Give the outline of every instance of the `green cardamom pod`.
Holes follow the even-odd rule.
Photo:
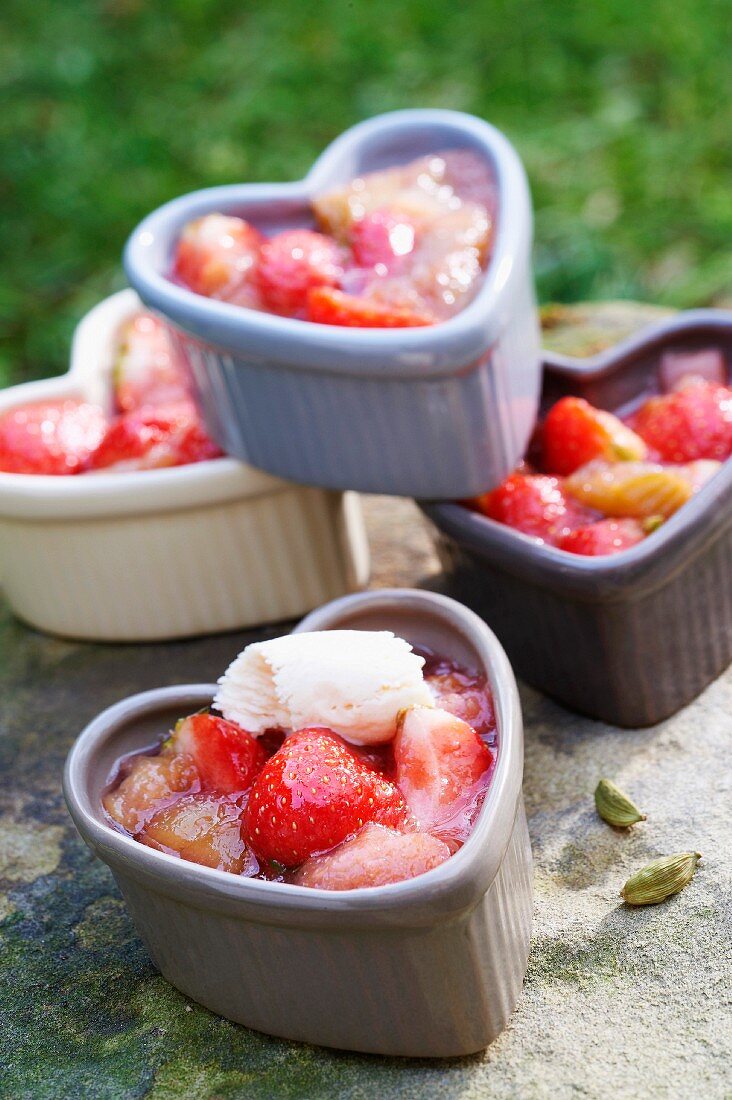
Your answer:
[[[701,854],[697,852],[684,852],[654,860],[630,877],[621,891],[621,895],[628,905],[642,905],[657,904],[686,887],[694,876]]]
[[[603,778],[599,782],[595,791],[595,802],[598,813],[602,819],[611,825],[619,827],[628,827],[640,821],[646,820],[646,815],[640,812],[628,796],[609,780]]]

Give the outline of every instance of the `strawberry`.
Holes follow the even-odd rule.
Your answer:
[[[396,260],[412,252],[415,241],[415,227],[406,215],[386,209],[379,209],[367,214],[353,225],[351,233],[351,242],[355,261],[360,267],[368,268],[383,267],[385,271],[395,264]]]
[[[572,553],[587,556],[598,556],[614,554],[633,546],[642,541],[647,533],[636,519],[604,519],[589,525],[578,528],[564,536],[558,544],[559,548]]]
[[[581,503],[612,517],[631,517],[642,518],[658,515],[665,518],[672,514],[688,500],[694,491],[692,480],[683,467],[665,467],[654,463],[628,462],[607,463],[598,461],[590,463],[576,471],[565,482],[566,490]]]
[[[105,470],[126,471],[178,466],[210,459],[218,456],[222,453],[205,432],[192,402],[187,401],[157,408],[144,408],[116,418],[111,424],[95,451],[88,458],[87,469],[93,471]]]
[[[253,783],[244,816],[244,835],[259,858],[293,868],[312,855],[331,849],[372,821],[394,827],[407,823],[407,813],[404,801],[398,789],[381,775],[368,768],[342,739],[326,728],[302,729],[287,738],[283,745],[266,763]]]
[[[103,411],[99,406],[76,399],[66,399],[28,404],[11,409],[0,416],[0,471],[25,474],[68,475],[79,473],[90,455],[103,437],[107,424]]]
[[[468,835],[478,808],[479,797],[486,788],[494,760],[492,752],[466,722],[442,709],[414,705],[401,712],[398,718],[394,750],[396,766],[396,782],[421,829],[425,831],[443,830],[462,841]]]
[[[279,233],[262,244],[256,275],[258,286],[265,306],[274,312],[288,316],[302,315],[306,309],[308,293],[312,288],[338,285],[343,272],[341,248],[329,237],[306,229],[297,229]]]
[[[200,776],[203,789],[226,793],[247,791],[266,760],[266,753],[259,741],[238,725],[208,713],[199,713],[180,720],[176,725],[173,733],[166,743],[166,752],[188,754],[193,760]]]
[[[173,274],[176,279],[198,294],[254,308],[262,308],[253,274],[264,237],[244,219],[214,213],[193,221],[185,226],[179,240],[175,256]]]
[[[434,317],[413,310],[364,297],[347,294],[339,290],[321,287],[310,291],[307,301],[307,319],[317,323],[348,327],[385,328],[423,327],[434,323]]]
[[[145,845],[199,864],[240,875],[251,876],[257,874],[259,867],[255,857],[241,836],[241,808],[236,800],[209,794],[188,794],[153,814],[135,837]]]
[[[681,463],[702,459],[723,461],[732,455],[732,388],[691,377],[682,387],[667,395],[649,399],[631,418],[632,426],[662,461]]]
[[[369,822],[353,837],[326,854],[309,858],[289,879],[293,884],[336,891],[378,886],[413,878],[443,863],[451,854],[447,845],[439,838],[420,832],[402,833]]]
[[[593,459],[620,460],[641,460],[646,457],[647,449],[643,440],[611,413],[597,409],[582,398],[567,396],[556,402],[550,410],[544,422],[542,435],[543,455],[543,466],[547,472],[563,476],[570,474]]]
[[[139,312],[120,331],[118,353],[113,372],[115,402],[118,410],[124,413],[138,409],[144,406],[175,403],[187,399],[188,392],[184,368],[174,349],[167,326],[152,314]]]
[[[550,544],[554,544],[569,531],[595,518],[591,512],[582,508],[565,493],[559,478],[543,475],[514,472],[494,490],[468,502],[469,505],[488,517]]]
[[[200,790],[200,782],[198,772],[191,758],[183,754],[163,755],[153,756],[142,755],[133,759],[128,772],[119,784],[103,796],[103,805],[110,817],[132,834],[138,833],[146,819],[178,794]]]

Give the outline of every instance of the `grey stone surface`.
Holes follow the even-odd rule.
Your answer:
[[[219,1098],[473,1098],[732,1098],[732,676],[729,671],[681,714],[647,731],[620,731],[570,714],[529,688],[522,689],[527,741],[525,791],[535,858],[536,906],[533,945],[523,997],[506,1033],[482,1056],[451,1062],[404,1062],[315,1049],[267,1038],[218,1019],[179,995],[156,974],[139,942],[110,876],[77,839],[63,807],[59,783],[64,756],[75,734],[95,712],[130,692],[161,684],[213,679],[254,633],[153,646],[91,646],[42,637],[15,622],[3,607],[0,620],[0,1096],[11,1098],[138,1098],[204,1100]],[[371,497],[366,503],[375,562],[374,585],[436,583],[438,568],[425,527],[414,504]],[[628,874],[653,856],[691,847],[706,857],[694,881],[682,894],[657,907],[631,911],[617,894]],[[648,821],[629,832],[613,830],[596,818],[592,791],[601,774],[617,780],[648,814]]]

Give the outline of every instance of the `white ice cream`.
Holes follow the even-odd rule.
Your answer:
[[[274,727],[290,731],[312,726],[326,726],[354,744],[372,744],[388,741],[394,736],[397,713],[403,708],[417,704],[431,707],[435,703],[421,671],[425,660],[414,653],[408,642],[386,631],[334,630],[290,635],[250,645],[234,660],[220,680],[214,706],[227,718],[256,735]]]

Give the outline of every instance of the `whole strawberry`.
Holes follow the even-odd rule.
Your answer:
[[[409,816],[400,791],[381,775],[368,768],[342,739],[325,728],[302,729],[289,737],[264,766],[254,781],[243,817],[243,836],[262,861],[273,861],[291,868],[299,865],[312,855],[329,850],[362,828],[367,821],[394,827],[405,824]]]
[[[565,535],[559,542],[559,548],[571,553],[587,556],[602,556],[614,554],[634,546],[645,538],[646,532],[640,522],[631,518],[623,519],[604,519],[576,529]]]
[[[643,440],[621,421],[611,413],[595,408],[583,398],[568,396],[556,402],[547,415],[542,431],[543,464],[546,471],[553,474],[565,476],[594,459],[619,460],[641,460],[646,457],[647,449]]]
[[[689,379],[675,392],[648,400],[635,415],[632,422],[635,430],[648,444],[663,462],[681,463],[702,459],[725,461],[732,453],[732,388],[698,379]]]
[[[470,506],[492,519],[551,544],[555,544],[573,528],[592,521],[594,514],[567,496],[560,479],[545,475],[515,472],[507,478],[494,490],[469,502]]]
[[[308,293],[312,288],[337,285],[342,275],[342,254],[338,245],[330,237],[305,229],[297,229],[280,233],[264,242],[261,248],[256,274],[258,286],[266,306],[276,313],[288,316],[303,314],[306,306]]]

